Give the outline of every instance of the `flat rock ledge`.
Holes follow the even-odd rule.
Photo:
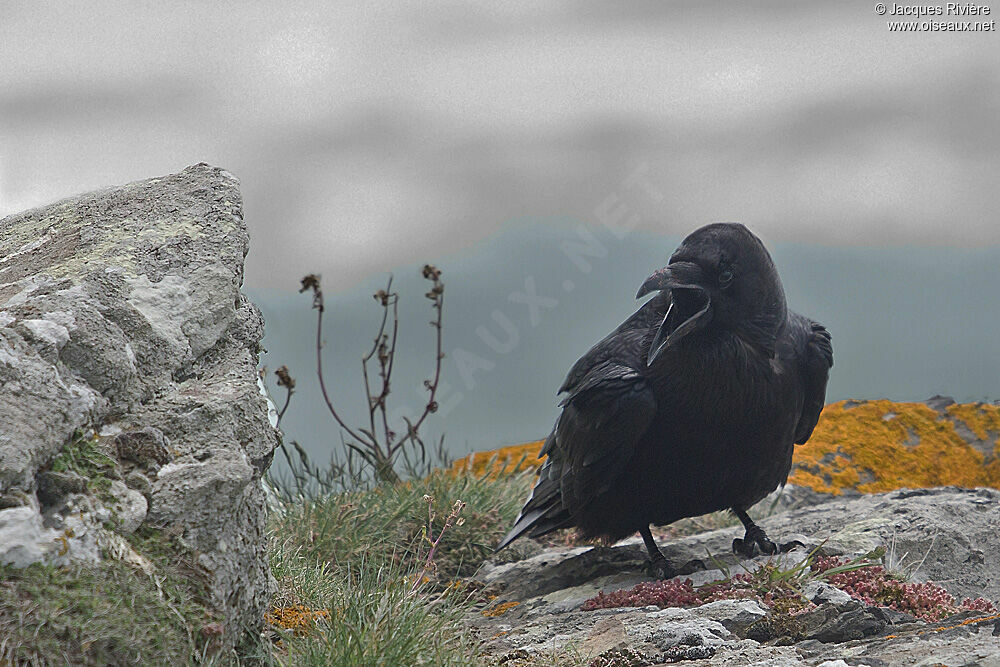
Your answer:
[[[212,603],[223,614],[226,643],[259,628],[274,589],[264,543],[265,500],[261,482],[278,440],[258,386],[257,361],[264,324],[259,310],[240,292],[249,242],[237,178],[221,169],[200,163],[175,174],[76,197],[0,220],[0,564],[22,567],[34,562],[98,561],[111,555],[144,566],[124,538],[144,524],[181,539],[195,554],[209,581]]]
[[[565,547],[545,549],[519,562],[486,562],[475,578],[487,593],[497,597],[466,619],[500,665],[547,665],[555,655],[571,654],[602,667],[682,662],[693,665],[747,664],[760,665],[871,665],[1000,665],[1000,614],[966,611],[931,624],[890,608],[869,606],[822,580],[808,581],[801,594],[817,606],[794,619],[794,632],[788,630],[788,619],[755,601],[726,599],[693,607],[630,607],[581,610],[583,603],[599,593],[627,589],[650,578],[645,574],[646,554],[638,537],[610,547]],[[769,562],[787,570],[803,560],[813,548],[828,556],[860,557],[883,545],[889,547],[889,565],[909,573],[911,581],[935,581],[957,599],[982,597],[996,604],[1000,597],[1000,491],[951,487],[849,497],[813,497],[811,506],[782,511],[759,522],[776,541],[798,540],[804,546],[776,557],[759,556],[740,565],[729,549],[733,537],[742,536],[742,528],[725,528],[669,541],[661,546],[670,563],[685,572],[679,579],[690,578],[695,586],[725,578],[721,565],[733,573],[752,571]]]

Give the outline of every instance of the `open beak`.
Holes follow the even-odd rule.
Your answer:
[[[637,294],[637,299],[654,291],[670,290],[672,294],[671,303],[651,343],[647,358],[647,366],[651,365],[666,349],[694,331],[704,328],[712,318],[711,300],[708,293],[697,281],[701,276],[701,269],[695,264],[687,262],[676,262],[654,272],[643,284]],[[677,304],[677,292],[682,290],[691,291],[683,300],[685,304],[695,304],[696,312],[682,321]]]

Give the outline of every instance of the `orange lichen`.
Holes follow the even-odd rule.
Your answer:
[[[1000,614],[993,614],[987,616],[970,618],[953,625],[939,627],[916,631],[912,634],[921,635],[928,633],[933,633],[950,630],[973,624],[979,624],[1000,619]],[[882,637],[885,639],[892,639],[899,638],[904,635],[889,634]]]
[[[970,403],[960,404],[956,403],[947,407],[947,413],[952,417],[961,421],[981,440],[994,439],[995,446],[1000,447],[1000,405],[996,405],[984,403]]]
[[[451,469],[456,472],[470,472],[477,477],[488,473],[492,475],[513,471],[520,464],[521,469],[538,467],[541,463],[538,455],[545,440],[531,442],[483,452],[475,452],[455,462]]]
[[[790,483],[810,487],[818,491],[837,494],[843,488],[852,488],[862,492],[882,492],[904,487],[916,488],[947,485],[1000,487],[1000,468],[959,435],[952,420],[943,416],[923,403],[899,403],[886,400],[846,401],[827,405],[809,442],[796,448]],[[980,406],[965,404],[948,408],[949,417],[962,420],[973,431],[991,428],[994,419],[1000,419],[996,406]]]
[[[501,616],[520,604],[518,601],[508,601],[500,604],[492,608],[486,609],[481,612],[482,615],[488,617],[496,617]]]
[[[265,615],[265,619],[270,625],[295,632],[298,636],[307,635],[315,621],[329,619],[330,613],[326,610],[314,610],[302,605],[294,605],[286,607],[276,607]]]
[[[826,406],[809,443],[796,447],[789,483],[809,487],[820,492],[835,494],[849,488],[868,493],[888,491],[903,487],[916,488],[951,485],[1000,487],[1000,406],[981,403],[952,404],[943,415],[923,403],[904,403],[885,400],[843,401]],[[519,462],[522,468],[537,468],[541,462],[537,457],[544,440],[474,454],[455,462],[454,472],[470,470],[475,475],[492,474],[512,470]],[[956,424],[965,425],[980,441],[993,442],[992,452],[983,452],[981,442],[975,447],[956,430]]]

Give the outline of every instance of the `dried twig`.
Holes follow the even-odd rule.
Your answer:
[[[318,275],[310,274],[302,279],[300,293],[312,288],[314,296],[312,307],[318,311],[317,321],[316,344],[317,372],[321,393],[327,406],[328,410],[343,430],[356,440],[365,444],[372,450],[377,448],[377,441],[364,438],[353,429],[340,417],[329,396],[325,383],[322,362],[322,353],[323,343],[322,334],[323,316],[325,309],[322,290],[320,284],[320,279]],[[370,456],[368,452],[360,448],[356,448],[357,452],[366,459]]]
[[[422,539],[428,543],[430,547],[422,569],[416,576],[410,591],[411,594],[415,593],[423,582],[428,572],[436,570],[436,565],[433,560],[437,549],[447,530],[454,525],[459,526],[463,525],[465,520],[459,516],[467,503],[460,500],[455,502],[440,531],[435,538],[433,531],[433,523],[435,516],[433,506],[434,498],[429,495],[424,495],[423,500],[428,504],[428,519],[427,526],[422,529]]]
[[[389,422],[388,398],[391,392],[392,380],[399,325],[398,308],[399,294],[392,291],[392,276],[388,280],[386,287],[377,291],[373,296],[383,309],[382,317],[370,349],[361,358],[363,384],[368,413],[366,427],[351,428],[337,411],[326,387],[322,362],[322,330],[325,308],[319,276],[311,274],[303,278],[300,292],[313,290],[313,307],[318,311],[316,339],[317,371],[321,393],[330,413],[341,428],[349,437],[343,441],[348,451],[356,454],[375,470],[376,477],[382,481],[398,481],[399,477],[394,468],[395,462],[401,452],[409,462],[408,449],[419,449],[421,462],[426,460],[426,447],[419,430],[428,416],[437,411],[436,393],[440,382],[442,361],[444,357],[442,341],[443,296],[444,286],[440,279],[441,271],[432,265],[424,265],[422,275],[433,284],[425,296],[432,301],[436,316],[429,324],[435,329],[436,353],[433,377],[423,382],[429,393],[427,402],[416,420],[402,416],[406,429],[401,437]],[[377,393],[373,392],[372,379],[368,363],[377,360],[379,384]],[[287,408],[287,402],[281,413]]]

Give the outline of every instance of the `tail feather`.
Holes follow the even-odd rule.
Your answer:
[[[569,513],[560,506],[535,510],[519,516],[513,527],[494,549],[494,553],[498,552],[520,537],[527,533],[530,538],[540,537],[560,528],[572,526],[572,521]]]
[[[522,509],[512,528],[496,547],[495,552],[501,550],[526,533],[533,537],[538,537],[560,528],[572,525],[569,512],[563,507],[560,486],[561,466],[550,457],[543,465],[529,499]]]
[[[520,515],[511,529],[495,548],[493,552],[497,552],[504,548],[530,530],[534,527],[534,524],[543,513],[542,509],[536,511]]]

